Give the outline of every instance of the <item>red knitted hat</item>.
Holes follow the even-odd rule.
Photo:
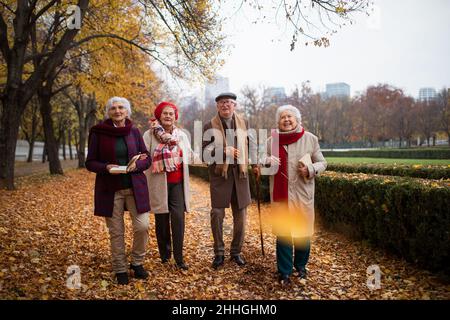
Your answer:
[[[162,112],[164,108],[168,106],[172,108],[174,110],[175,114],[175,120],[179,119],[178,118],[178,107],[172,103],[163,101],[164,102],[159,103],[156,108],[154,112],[155,117],[159,120],[161,117]]]

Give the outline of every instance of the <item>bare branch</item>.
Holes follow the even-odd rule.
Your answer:
[[[2,1],[0,1],[0,5],[4,7],[13,14],[16,12],[7,4]]]
[[[57,95],[59,93],[72,86],[74,84],[67,84],[63,86],[52,92],[52,96]]]
[[[51,1],[37,12],[31,20],[30,23],[31,25],[35,24],[37,20],[53,6],[58,0],[51,0]]]

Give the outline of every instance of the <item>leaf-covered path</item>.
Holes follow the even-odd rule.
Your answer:
[[[158,255],[154,227],[154,217],[150,219],[150,238],[145,265],[151,274],[147,281],[132,280],[128,286],[117,286],[110,268],[109,239],[104,219],[93,216],[93,195],[94,175],[84,170],[70,170],[63,176],[35,175],[18,179],[19,190],[13,191],[0,190],[0,299],[217,299],[450,299],[450,286],[445,284],[430,273],[416,268],[398,259],[337,234],[322,230],[318,225],[312,243],[308,280],[294,279],[292,285],[283,288],[276,281],[276,271],[274,238],[268,225],[264,227],[266,257],[262,259],[260,246],[258,216],[255,203],[249,209],[247,234],[243,252],[248,264],[242,268],[227,260],[224,267],[216,271],[210,267],[213,256],[209,217],[209,191],[207,183],[193,176],[191,182],[193,211],[186,216],[185,259],[190,268],[186,271],[178,271],[173,264],[161,264]],[[367,266],[378,264],[382,270],[381,289],[371,292],[367,287]],[[67,268],[72,265],[79,265],[81,272],[82,289],[70,289],[66,288]],[[232,226],[231,213],[227,210],[224,230],[226,247],[229,248]],[[127,214],[127,249],[129,253],[131,243],[130,220]],[[266,203],[262,207],[263,218],[269,214],[270,206]]]

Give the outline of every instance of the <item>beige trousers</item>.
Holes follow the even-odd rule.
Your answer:
[[[143,264],[148,240],[149,212],[140,214],[137,211],[134,197],[132,189],[124,189],[115,192],[113,213],[112,217],[106,217],[105,220],[109,231],[111,248],[112,262],[113,271],[116,273],[120,273],[127,272],[127,259],[125,243],[124,207],[125,204],[131,215],[133,230],[133,242],[131,256],[131,263],[136,266]]]

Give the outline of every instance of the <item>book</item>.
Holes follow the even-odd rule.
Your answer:
[[[138,154],[134,156],[133,156],[131,160],[129,162],[127,166],[122,166],[114,167],[109,170],[110,173],[125,174],[129,172],[135,164],[141,155],[142,154]]]
[[[299,160],[299,163],[300,167],[308,167],[311,163],[312,165],[312,160],[310,155],[311,154],[307,153]],[[303,178],[306,183],[308,179],[307,177],[303,177]]]
[[[119,167],[114,167],[109,170],[110,173],[123,174],[127,173],[127,166],[117,166]]]

